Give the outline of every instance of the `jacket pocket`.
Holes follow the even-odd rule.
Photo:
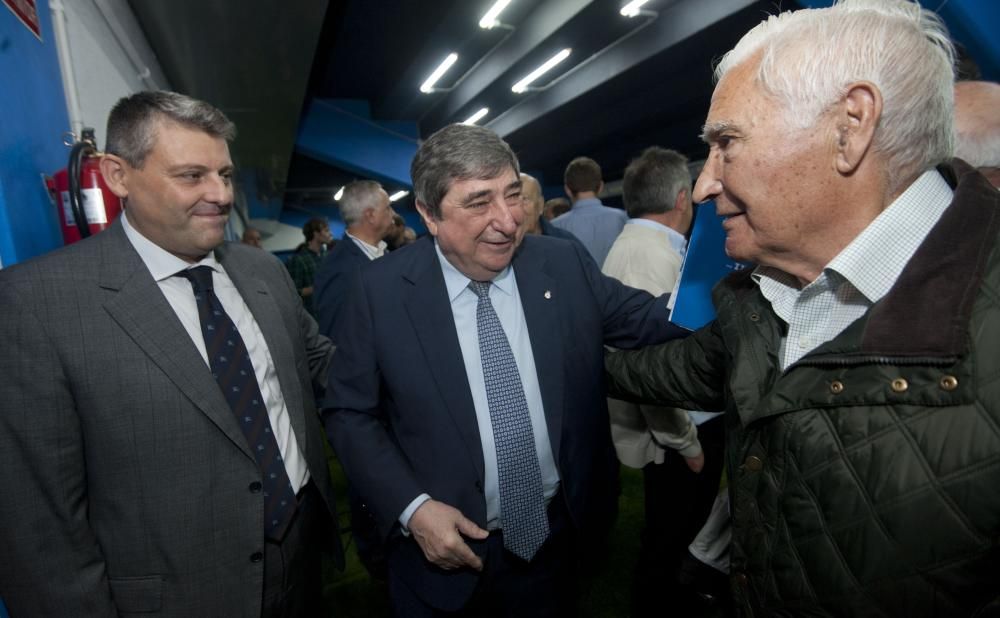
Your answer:
[[[162,607],[162,576],[155,576],[108,578],[115,603],[120,613],[144,613],[159,612]]]

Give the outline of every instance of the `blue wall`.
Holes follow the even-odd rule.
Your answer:
[[[61,136],[69,127],[50,13],[46,0],[37,3],[42,33],[41,42],[21,23],[7,7],[0,7],[0,132],[0,259],[5,267],[56,248],[62,244],[56,213],[42,181],[42,174],[50,174],[67,165],[69,149],[63,145]]]

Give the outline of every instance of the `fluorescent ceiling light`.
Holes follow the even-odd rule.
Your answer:
[[[510,0],[497,0],[495,3],[479,21],[479,27],[486,29],[490,29],[496,26],[500,23],[497,19],[499,15],[510,2]]]
[[[640,7],[645,4],[648,0],[633,0],[620,9],[620,14],[627,17],[633,17],[638,16]]]
[[[343,196],[344,191],[345,187],[341,186],[337,192],[335,193],[334,198],[335,201],[339,201]]]
[[[444,60],[434,71],[420,87],[420,91],[426,93],[430,93],[434,84],[438,81],[449,68],[456,62],[458,57],[456,53],[450,53]]]
[[[401,190],[391,195],[389,198],[392,203],[406,196],[410,192]]]
[[[463,122],[462,124],[467,125],[473,125],[489,113],[489,109],[485,107],[479,110]]]
[[[511,90],[515,93],[523,93],[529,84],[561,62],[569,56],[571,52],[571,48],[566,48],[561,51],[514,85]]]

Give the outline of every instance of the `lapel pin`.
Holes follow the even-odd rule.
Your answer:
[[[544,293],[544,298],[547,299],[551,299],[552,295],[550,291],[548,290],[547,289]]]

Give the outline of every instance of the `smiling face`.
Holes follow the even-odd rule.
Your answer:
[[[718,215],[725,217],[726,251],[730,257],[770,266],[794,273],[801,262],[830,252],[818,250],[839,234],[830,234],[839,221],[837,198],[832,185],[836,177],[834,162],[837,149],[837,131],[830,119],[823,115],[810,129],[794,129],[785,120],[785,109],[757,85],[754,78],[759,62],[753,58],[729,71],[719,83],[715,91],[705,127],[705,138],[710,146],[710,154],[695,185],[694,197],[697,202],[715,199]]]
[[[232,180],[233,166],[225,139],[166,120],[157,121],[154,145],[141,168],[134,168],[122,159],[113,155],[107,155],[108,161],[101,164],[105,176],[115,194],[127,200],[125,212],[131,225],[144,236],[168,252],[188,262],[196,262],[223,242],[223,232],[230,212],[233,196]]]
[[[450,263],[469,278],[478,281],[489,281],[508,266],[523,236],[523,231],[520,225],[524,217],[520,181],[516,172],[510,167],[494,178],[484,180],[478,179],[456,180],[451,183],[440,205],[441,217],[436,219],[431,216],[426,206],[418,201],[417,206],[430,233],[435,237],[442,252]]]

